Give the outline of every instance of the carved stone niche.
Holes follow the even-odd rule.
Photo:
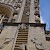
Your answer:
[[[18,15],[15,14],[12,19],[11,22],[15,22],[15,20],[16,20]]]
[[[13,19],[16,19],[18,15],[15,15],[14,14]]]
[[[16,15],[18,15],[19,11],[15,10],[13,16]]]
[[[33,14],[38,15],[39,15],[39,10],[37,9],[35,9],[35,13]]]
[[[34,6],[38,8],[39,7],[38,3],[34,3]]]
[[[14,10],[18,13],[19,13],[20,8],[18,7],[18,8]]]
[[[39,3],[39,0],[34,0],[35,3]]]
[[[15,3],[15,5],[14,7],[18,8],[16,7],[21,7],[21,3]]]
[[[11,18],[12,17],[14,12],[14,8],[9,5],[3,3],[2,5],[0,2],[0,13],[6,15],[6,17]],[[10,18],[9,22],[11,20]]]
[[[37,16],[39,15],[35,15],[35,19],[36,23],[40,23],[40,17]]]

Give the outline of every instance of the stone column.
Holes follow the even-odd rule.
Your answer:
[[[17,26],[5,26],[1,34],[0,35],[0,50],[13,50],[13,48],[14,50],[15,40],[17,36],[18,32]]]
[[[22,18],[23,13],[26,0],[23,0],[23,1],[20,11],[18,16],[18,20],[15,21],[18,23],[20,23]]]
[[[34,0],[31,0],[30,9],[30,14],[29,19],[29,23],[35,23],[35,18],[34,11],[35,13],[34,4]]]

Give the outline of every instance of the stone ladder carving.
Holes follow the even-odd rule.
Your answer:
[[[23,26],[26,26],[23,24],[18,26],[21,28],[17,28],[19,29],[19,31],[16,41],[14,50],[25,50],[26,48],[25,49],[25,44],[27,44],[28,34],[28,28]],[[22,27],[20,27],[20,26],[21,26]]]

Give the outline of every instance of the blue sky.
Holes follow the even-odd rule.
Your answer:
[[[40,15],[41,21],[42,23],[46,23],[46,29],[49,30],[50,26],[50,0],[40,0]]]

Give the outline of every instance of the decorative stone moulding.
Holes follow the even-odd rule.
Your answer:
[[[12,16],[14,12],[14,8],[10,5],[2,3],[0,3],[0,14],[3,14],[9,17],[13,17]]]

